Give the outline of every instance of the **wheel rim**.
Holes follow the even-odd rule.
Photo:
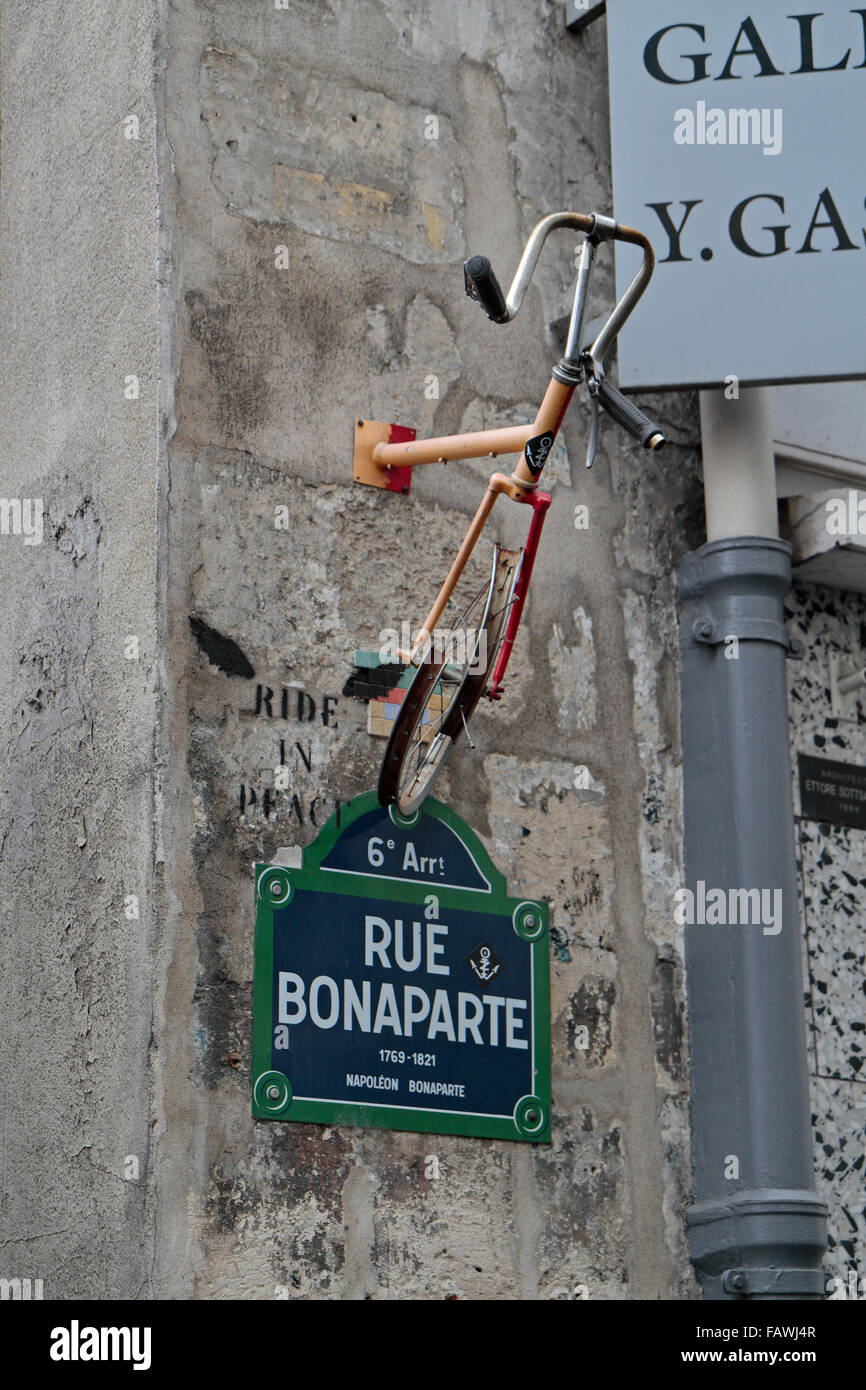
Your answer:
[[[419,707],[409,726],[406,748],[397,775],[396,804],[403,815],[411,814],[426,797],[432,783],[448,756],[454,739],[445,732],[445,726],[455,709],[472,663],[468,660],[456,680],[448,677],[447,670],[452,665],[447,659],[436,663],[429,673],[421,667],[405,698],[410,701],[417,681],[421,688],[417,697]],[[470,602],[461,617],[462,622],[477,603],[486,599],[490,589],[488,584]],[[431,709],[434,700],[438,700],[438,708]],[[477,643],[472,654],[473,660],[477,649]]]
[[[468,601],[457,621],[457,632],[462,628],[465,663],[456,673],[448,661],[450,650],[430,661],[432,641],[404,698],[404,706],[398,714],[383,764],[379,787],[381,804],[394,803],[402,814],[410,815],[420,806],[484,690],[504,633],[505,623],[520,563],[510,563],[503,576],[500,572],[502,548],[496,544],[489,582]],[[467,636],[476,611],[479,615],[471,650]],[[482,641],[486,643],[479,669],[475,670]]]

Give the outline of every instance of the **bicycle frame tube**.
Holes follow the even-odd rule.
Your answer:
[[[514,644],[525,602],[546,514],[552,499],[550,494],[535,491],[525,495],[523,500],[531,504],[534,512],[524,551],[524,556],[512,597],[505,635],[497,657],[488,694],[491,701],[501,699],[502,683]]]
[[[435,629],[480,536],[498,495],[503,491],[513,495],[521,490],[503,474],[493,474],[490,479],[487,490],[466,534],[445,581],[408,655],[408,662],[414,662],[416,657],[423,652]]]
[[[527,442],[534,437],[548,432],[557,433],[575,388],[552,379],[534,421],[524,425],[393,444],[378,442],[371,453],[374,462],[385,469],[451,461],[522,452]],[[522,459],[513,476],[526,487],[533,486],[536,480]]]
[[[522,457],[512,477],[497,472],[491,476],[486,493],[471,523],[447,577],[409,655],[409,661],[414,661],[432,635],[473,551],[498,496],[504,492],[516,501],[532,500],[538,480]],[[539,436],[550,436],[548,451],[554,442],[575,389],[553,379],[550,383],[535,420],[531,425],[515,427],[524,442]],[[407,444],[381,445],[376,448],[396,452],[403,463],[430,461],[426,459],[405,459],[405,450],[427,450],[444,445],[466,447],[466,453],[451,453],[451,457],[479,457],[481,452],[475,452],[475,442],[496,435],[511,434],[516,431],[488,431],[470,435],[445,437],[438,440],[414,441]]]

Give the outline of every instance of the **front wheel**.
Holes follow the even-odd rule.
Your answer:
[[[523,552],[506,550],[496,545],[490,580],[470,601],[445,643],[430,640],[401,704],[390,735],[379,778],[378,797],[381,806],[395,805],[401,814],[411,815],[428,795],[433,782],[476,707],[487,684],[502,639]]]

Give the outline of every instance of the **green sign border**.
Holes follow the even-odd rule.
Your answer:
[[[535,1094],[519,1098],[513,1118],[456,1114],[418,1108],[387,1107],[365,1102],[293,1100],[289,1076],[272,1069],[272,1030],[274,914],[289,902],[296,888],[360,897],[376,896],[392,902],[422,905],[433,885],[321,869],[321,863],[339,838],[361,815],[380,808],[375,792],[360,795],[331,816],[315,841],[303,850],[301,869],[255,863],[256,920],[255,924],[252,1071],[252,1113],[254,1118],[377,1127],[428,1133],[464,1135],[536,1143],[550,1143],[551,1099],[549,908],[543,901],[508,897],[505,877],[497,870],[477,836],[445,805],[428,797],[413,819],[405,819],[392,809],[390,814],[396,825],[409,828],[424,815],[444,822],[460,839],[490,883],[490,893],[435,885],[441,908],[512,916],[516,933],[531,945],[533,973],[532,1011],[535,1053]],[[522,921],[531,912],[537,924],[528,932]]]

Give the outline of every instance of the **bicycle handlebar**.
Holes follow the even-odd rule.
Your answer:
[[[633,311],[649,283],[655,267],[655,256],[648,238],[638,230],[615,223],[611,238],[641,247],[643,258],[640,268],[590,349],[589,354],[594,367],[602,371],[621,329]]]
[[[588,215],[563,212],[550,214],[537,223],[528,240],[507,295],[504,296],[488,259],[480,256],[471,257],[463,266],[467,294],[479,302],[493,321],[503,323],[513,320],[521,306],[547,237],[556,229],[566,226],[585,233],[593,248],[603,240],[618,240],[639,246],[644,251],[641,267],[589,350],[589,356],[596,371],[601,374],[619,332],[641,297],[652,275],[655,263],[653,250],[647,238],[638,230],[617,224],[613,219],[594,214]],[[576,300],[581,287],[579,280]]]
[[[605,380],[605,365],[620,331],[646,289],[656,262],[647,236],[608,217],[565,212],[551,214],[539,221],[530,235],[506,297],[486,256],[473,256],[463,265],[466,293],[482,305],[491,321],[509,323],[519,311],[547,237],[558,228],[567,226],[587,234],[582,248],[565,355],[554,374],[559,380],[575,384],[585,376],[592,394],[610,416],[647,449],[660,449],[666,441],[663,434],[642,411]],[[596,248],[604,240],[616,240],[636,245],[644,251],[641,266],[589,349],[582,350],[581,341]]]
[[[608,382],[605,378],[601,378],[597,385],[597,396],[599,403],[612,418],[625,429],[645,448],[651,450],[660,450],[666,442],[663,434],[637,406]]]
[[[464,277],[466,293],[481,304],[492,321],[501,323],[509,321],[509,312],[500,285],[486,256],[473,256],[464,263]]]

